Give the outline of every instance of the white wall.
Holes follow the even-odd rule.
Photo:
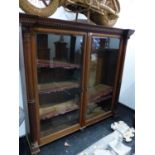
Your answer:
[[[135,61],[134,57],[135,51],[135,34],[131,36],[131,37],[128,44],[126,57],[125,59],[125,63],[123,75],[122,83],[119,100],[121,103],[133,109],[135,108]],[[136,11],[135,6],[134,4],[135,0],[119,0],[121,5],[121,9],[120,16],[115,26],[114,27],[124,28],[131,29],[135,29],[135,21],[136,19],[134,17]],[[49,18],[54,18],[68,20],[74,20],[75,18],[75,14],[72,14],[67,12],[61,7],[57,9],[57,11]],[[20,136],[24,135],[25,131],[25,121],[20,128]],[[19,95],[20,97],[20,104],[23,108],[23,104],[21,90]],[[80,14],[78,18],[85,19],[87,18],[85,16]],[[20,12],[24,12],[20,9],[19,10]],[[20,85],[21,87],[21,82]]]
[[[119,98],[119,102],[133,109],[135,109],[135,51],[136,43],[135,36],[136,32],[131,36],[131,37],[128,42],[124,67],[121,89]],[[136,27],[135,23],[136,19],[136,16],[135,16],[137,9],[136,10],[135,0],[119,0],[121,5],[121,9],[120,16],[117,23],[116,23],[115,27],[130,29],[134,29],[136,31],[135,29]]]
[[[23,107],[23,100],[22,89],[21,82],[22,84],[21,80],[21,76],[19,73],[19,105],[22,109]],[[26,132],[25,125],[25,121],[24,121],[19,128],[19,135],[20,137],[24,136]]]

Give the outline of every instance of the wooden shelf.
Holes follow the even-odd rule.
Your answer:
[[[99,115],[106,113],[106,111],[102,109],[100,108],[102,107],[96,107],[92,113],[87,113],[86,116],[87,119],[93,118]]]
[[[88,103],[91,103],[103,101],[103,100],[108,99],[112,97],[112,87],[106,85],[100,84],[98,85],[97,85],[88,89]]]
[[[97,49],[92,49],[92,53],[98,53],[98,51],[105,51],[103,52],[108,51],[116,52],[120,49],[114,48],[99,48]]]
[[[102,101],[104,101],[112,98],[112,95],[109,95],[105,96],[99,96],[96,98],[89,101],[91,102],[88,102],[88,105],[101,102]]]
[[[73,111],[79,109],[79,107],[76,102],[78,102],[74,99],[72,100],[71,100],[61,103],[49,106],[43,107],[42,106],[39,110],[40,116],[40,120],[44,120],[60,115]]]
[[[24,13],[20,15],[21,30],[20,32],[23,40],[19,39],[21,47],[24,49],[20,51],[23,56],[21,60],[23,66],[21,72],[25,73],[27,102],[24,102],[28,108],[27,107],[28,121],[26,121],[27,125],[31,129],[29,133],[32,136],[28,136],[31,148],[31,154],[36,154],[41,146],[74,132],[81,128],[84,128],[95,123],[111,116],[115,114],[117,104],[120,91],[119,87],[121,83],[121,81],[127,45],[127,41],[134,32],[134,30],[108,27],[104,27],[99,25],[94,25],[61,20],[45,18]]]
[[[55,61],[47,60],[39,59],[37,62],[38,69],[39,68],[45,68],[43,67],[48,68],[57,68],[72,69],[78,69],[81,67],[79,65],[66,62],[61,61],[57,61],[53,60]]]
[[[74,88],[78,88],[80,87],[79,83],[71,81],[63,81],[59,82],[55,82],[43,84],[40,84],[39,83],[38,88],[40,94],[43,93],[50,93],[55,92],[62,91]]]
[[[42,127],[40,134],[41,137],[45,137],[50,135],[54,133],[55,134],[59,133],[57,132],[62,132],[62,131],[67,129],[68,128],[72,128],[72,126],[76,125],[78,122],[79,124],[78,119],[76,119],[71,121],[65,122],[57,126],[51,126],[53,125],[47,126],[49,125]]]

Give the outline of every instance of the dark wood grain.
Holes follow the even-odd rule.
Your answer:
[[[85,23],[81,23],[73,21],[68,21],[46,18],[28,14],[19,13],[19,22],[22,24],[23,40],[24,57],[25,67],[26,83],[28,107],[29,118],[30,132],[30,138],[31,152],[35,153],[39,151],[39,147],[80,129],[93,124],[99,121],[111,116],[115,113],[119,96],[121,83],[126,50],[127,42],[130,37],[134,32],[134,30],[107,27],[96,25],[92,25]],[[75,49],[75,40],[74,35],[81,35],[85,38],[82,47],[82,60],[80,68],[82,73],[80,82],[72,85],[72,83],[63,87],[60,82],[60,85],[55,87],[54,88],[52,84],[48,86],[38,85],[39,79],[39,74],[37,74],[37,69],[44,68],[48,67],[47,74],[50,69],[59,68],[70,70],[75,69],[79,69],[79,66],[77,64],[69,63],[61,63],[57,61],[57,63],[51,65],[49,62],[50,55],[47,43],[47,36],[46,34],[50,33],[69,34],[72,36],[71,40],[72,44],[70,47],[73,53]],[[107,91],[96,91],[91,94],[88,86],[89,84],[89,79],[90,59],[92,43],[92,36],[103,37],[111,37],[120,39],[120,46],[118,50],[118,54],[115,59],[115,68],[109,72],[107,77],[104,80],[111,86],[111,83],[113,83],[112,87],[107,87]],[[41,119],[48,119],[56,116],[62,113],[61,112],[53,113],[52,104],[49,111],[47,112],[43,109],[40,108],[39,97],[40,94],[49,92],[50,90],[49,96],[54,93],[60,90],[71,89],[74,87],[80,87],[79,99],[79,103],[77,107],[72,107],[68,109],[64,109],[66,113],[75,110],[79,110],[79,123],[69,126],[65,128],[65,124],[61,124],[64,128],[55,132],[51,129],[47,130],[46,135],[43,131],[41,134]],[[110,104],[111,108],[107,111],[102,111],[98,115],[87,119],[86,117],[88,105],[90,101],[98,102],[107,100],[110,99]],[[101,84],[98,82],[102,79],[101,76],[103,74],[107,74],[100,71],[99,67],[102,68],[101,60],[98,65],[97,76],[96,83]],[[70,62],[74,61],[75,57],[72,52],[70,56],[71,61]],[[38,32],[43,33],[40,37],[37,42],[37,37]],[[40,48],[37,51],[37,44],[38,43]],[[61,59],[63,55],[56,56]],[[110,59],[110,53],[107,58],[104,59]],[[101,55],[97,56],[100,58],[103,54],[99,53]],[[42,58],[44,62],[38,61]],[[39,58],[37,58],[38,52],[39,50]],[[112,58],[109,62],[113,61]],[[49,133],[52,131],[54,133]],[[108,63],[105,65],[109,65]]]

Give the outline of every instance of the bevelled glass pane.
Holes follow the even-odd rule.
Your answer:
[[[117,38],[107,37],[92,37],[92,42],[90,58],[89,65],[88,89],[88,96],[87,100],[88,100],[86,117],[87,119],[92,118],[101,114],[101,115],[109,111],[111,107],[112,97],[113,90],[116,72],[117,63],[119,51],[120,41],[121,40]]]
[[[49,33],[51,34],[43,33],[37,33],[37,61],[38,87],[40,110],[39,108],[40,119],[40,123],[41,137],[46,136],[50,134],[66,128],[79,123],[80,107],[81,89],[82,71],[83,53],[83,49],[84,37],[79,35],[70,35],[64,34],[66,35],[59,34]]]

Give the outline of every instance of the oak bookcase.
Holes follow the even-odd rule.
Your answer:
[[[23,49],[27,96],[27,102],[29,118],[28,122],[29,130],[27,136],[29,140],[32,154],[39,152],[39,147],[46,144],[80,129],[114,115],[115,113],[119,95],[121,83],[123,67],[128,39],[134,32],[134,30],[126,29],[112,28],[70,21],[66,21],[46,18],[20,13],[19,16],[19,20],[22,27]]]

